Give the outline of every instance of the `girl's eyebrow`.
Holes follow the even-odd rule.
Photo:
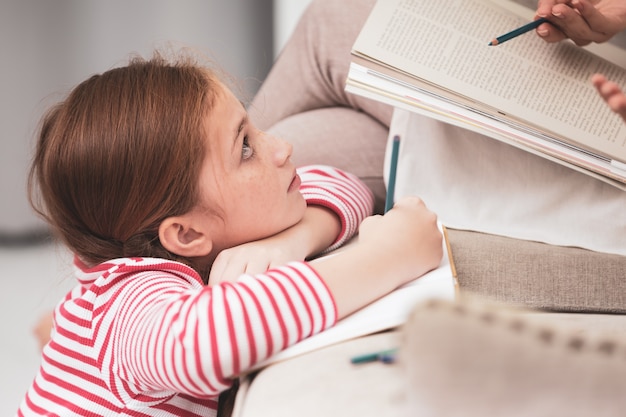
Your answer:
[[[238,138],[240,134],[248,122],[248,117],[247,113],[246,113],[241,120],[237,128],[234,133],[233,148],[235,148],[236,147]]]
[[[237,144],[237,140],[239,136],[239,135],[244,128],[248,122],[248,116],[247,111],[243,102],[240,100],[239,102],[241,105],[245,113],[238,126],[238,127],[235,132],[233,144],[233,148],[235,148]]]

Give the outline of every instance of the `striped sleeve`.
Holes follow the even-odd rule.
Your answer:
[[[357,231],[360,224],[365,218],[373,213],[374,198],[369,188],[354,175],[335,168],[321,165],[311,165],[297,169],[302,181],[300,191],[309,205],[319,205],[330,209],[338,215],[341,221],[342,229],[336,240],[325,252],[331,251],[339,247],[352,237]]]
[[[182,279],[173,275],[130,280],[121,294],[119,307],[113,309],[117,323],[115,350],[110,357],[111,375],[124,376],[117,386],[120,391],[130,390],[127,395],[137,397],[135,391],[171,390],[202,398],[213,397],[229,387],[232,379],[255,364],[299,341],[334,325],[337,319],[335,303],[325,283],[306,262],[293,262],[287,265],[256,276],[244,275],[237,283],[227,282],[197,290],[187,288],[174,281]]]

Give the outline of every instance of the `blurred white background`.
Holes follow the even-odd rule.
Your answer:
[[[71,271],[71,256],[62,248],[39,240],[46,228],[32,212],[26,198],[25,185],[33,138],[40,116],[50,104],[60,98],[75,85],[91,75],[125,63],[132,52],[148,57],[154,48],[170,43],[194,48],[208,55],[241,83],[245,94],[251,98],[262,82],[309,0],[135,0],[131,2],[120,0],[95,1],[71,0],[40,1],[36,0],[3,0],[0,6],[0,49],[3,63],[0,83],[0,272],[3,288],[0,292],[0,332],[2,336],[0,347],[0,416],[13,416],[38,367],[39,351],[32,329],[40,315],[50,310],[74,283]]]
[[[3,197],[0,212],[0,233],[4,237],[23,234],[41,225],[32,215],[24,194],[25,174],[36,128],[42,112],[71,88],[91,75],[125,63],[130,55],[134,53],[149,57],[154,49],[170,43],[187,46],[206,54],[241,83],[247,93],[254,94],[273,62],[273,13],[272,0],[137,0],[130,2],[119,0],[100,1],[60,0],[45,2],[34,0],[5,0],[0,7],[0,47],[3,65],[0,81],[0,193]]]

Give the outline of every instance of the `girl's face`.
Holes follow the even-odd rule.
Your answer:
[[[255,128],[248,119],[246,109],[227,88],[223,87],[222,91],[217,95],[214,106],[208,119],[208,155],[201,171],[200,182],[201,202],[219,215],[207,214],[210,218],[214,253],[233,246],[271,236],[297,223],[302,219],[307,204],[299,191],[300,179],[291,161],[292,147],[289,143],[269,135]]]

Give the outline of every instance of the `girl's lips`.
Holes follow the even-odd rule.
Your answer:
[[[299,190],[301,184],[301,180],[298,174],[295,174],[295,175],[290,184],[288,190],[288,192],[291,192],[295,190]]]

